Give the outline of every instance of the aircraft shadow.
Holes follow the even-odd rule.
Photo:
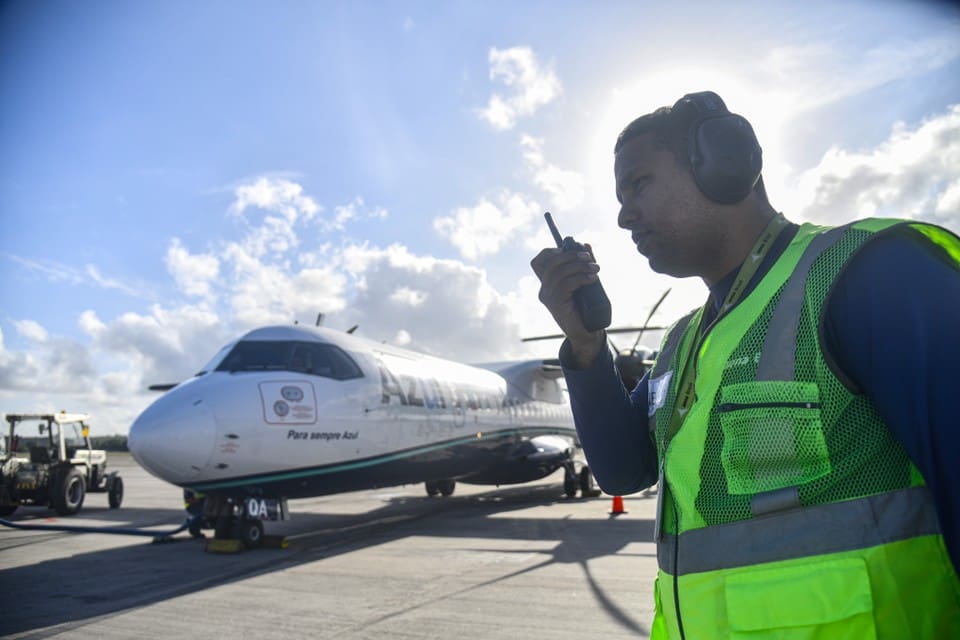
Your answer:
[[[653,541],[653,521],[636,519],[582,520],[559,518],[508,517],[510,511],[564,501],[554,485],[499,489],[487,493],[441,499],[401,497],[387,499],[382,507],[356,514],[300,513],[292,502],[293,520],[269,525],[266,532],[291,536],[288,550],[265,549],[234,555],[204,554],[201,543],[181,534],[167,544],[137,544],[96,550],[0,571],[0,585],[16,585],[16,589],[5,589],[5,613],[0,619],[0,636],[62,625],[57,631],[88,625],[95,619],[258,576],[412,536],[434,536],[471,539],[471,545],[464,551],[487,551],[476,546],[476,538],[553,542],[553,547],[521,553],[543,553],[542,562],[435,599],[447,598],[538,570],[555,563],[580,565],[595,601],[619,626],[632,633],[649,634],[644,625],[619,608],[590,570],[589,560],[620,553],[629,543]],[[84,518],[109,521],[108,527],[136,523],[138,527],[155,525],[169,529],[182,521],[183,511],[171,509],[91,509]],[[26,544],[39,536],[24,536],[3,547],[6,558],[16,558],[18,543]],[[383,616],[384,620],[432,603],[426,600]],[[37,514],[18,514],[20,523],[44,519],[37,510]],[[51,545],[57,542],[50,536],[41,536]],[[73,535],[59,532],[56,537]]]

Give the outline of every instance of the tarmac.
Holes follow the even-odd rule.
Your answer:
[[[563,493],[561,471],[539,482],[499,488],[458,484],[454,496],[428,498],[421,484],[290,501],[291,520],[266,524],[266,534],[287,536],[288,548],[255,550],[229,555],[204,552],[204,543],[183,532],[162,545],[141,537],[0,529],[0,591],[3,595],[0,637],[92,639],[241,637],[248,638],[398,639],[621,638],[647,637],[652,619],[656,558],[653,534],[656,497],[624,496],[625,513],[613,517],[611,496],[567,499]],[[89,494],[79,515],[63,518],[43,507],[22,507],[7,519],[21,523],[150,528],[159,532],[174,529],[185,520],[180,490],[147,474],[127,454],[110,454],[111,469],[118,470],[126,485],[122,507],[109,510],[106,494]]]

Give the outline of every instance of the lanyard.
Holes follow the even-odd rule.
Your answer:
[[[746,290],[747,285],[754,276],[779,235],[788,224],[783,215],[778,213],[763,230],[742,265],[716,317],[710,326],[716,324],[725,314],[730,309],[739,302]],[[706,332],[703,325],[703,319],[706,305],[698,313],[697,325],[692,344],[686,355],[678,387],[679,391],[663,445],[664,454],[669,442],[682,425],[695,400],[695,386],[697,366],[697,353],[701,346],[701,340]]]

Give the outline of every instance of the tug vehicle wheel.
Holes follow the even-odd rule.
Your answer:
[[[111,509],[115,509],[120,507],[124,496],[124,487],[122,478],[116,476],[108,493],[108,504]]]
[[[51,503],[55,511],[61,516],[74,515],[81,509],[85,495],[85,484],[83,475],[77,468],[70,468],[61,477],[51,496]]]

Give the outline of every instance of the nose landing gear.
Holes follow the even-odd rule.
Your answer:
[[[254,549],[264,546],[286,548],[286,541],[283,537],[265,535],[263,521],[287,519],[285,499],[269,499],[252,497],[243,499],[237,499],[221,496],[207,496],[205,502],[204,521],[212,523],[215,538],[207,543],[207,551],[230,553],[246,549]]]

